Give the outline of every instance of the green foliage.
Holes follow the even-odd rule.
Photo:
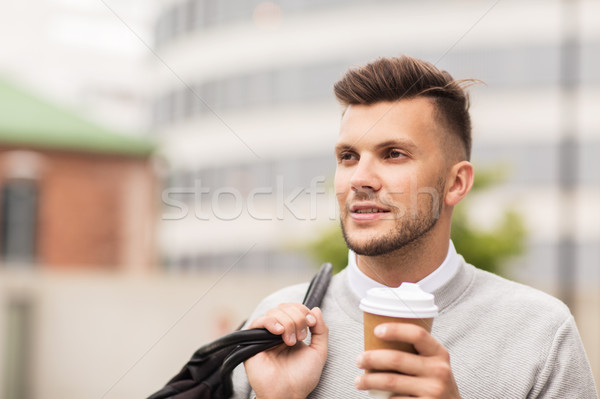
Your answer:
[[[502,220],[493,228],[489,230],[484,230],[472,224],[463,207],[455,209],[453,220],[451,237],[457,251],[464,257],[466,261],[478,267],[496,274],[502,274],[502,266],[507,258],[522,253],[524,248],[525,230],[522,219],[514,210],[505,210]]]
[[[466,261],[482,269],[498,274],[503,274],[503,266],[510,257],[520,254],[524,251],[524,243],[526,236],[525,226],[521,216],[510,208],[504,210],[502,217],[496,225],[490,229],[483,229],[477,226],[468,215],[469,200],[481,192],[505,178],[501,168],[478,173],[471,193],[454,209],[451,236],[453,242],[458,253],[462,255]]]
[[[332,225],[321,231],[316,240],[309,243],[307,248],[310,255],[317,261],[319,265],[325,262],[329,262],[332,264],[334,273],[337,273],[347,266],[348,254],[348,249],[343,238],[340,226],[336,224],[337,225]]]
[[[498,274],[502,274],[503,266],[508,258],[523,253],[526,232],[522,218],[518,213],[511,209],[505,209],[501,219],[492,229],[484,229],[476,225],[468,216],[469,198],[474,196],[504,179],[505,175],[504,169],[497,168],[482,172],[478,172],[475,184],[469,196],[454,209],[451,237],[458,253],[462,255],[467,261],[480,268]],[[308,244],[307,251],[318,263],[331,262],[336,273],[346,267],[348,250],[338,225],[331,225],[322,231],[315,240]]]

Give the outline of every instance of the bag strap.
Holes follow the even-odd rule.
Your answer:
[[[329,285],[332,275],[332,267],[331,263],[324,263],[321,267],[319,271],[313,278],[310,283],[305,296],[303,300],[303,303],[307,308],[311,309],[316,306],[320,306],[320,305]]]
[[[268,344],[275,341],[276,344],[283,343],[281,336],[273,334],[263,328],[250,329],[235,331],[219,338],[199,348],[194,354],[191,361],[201,361],[211,355],[227,347],[231,347],[242,344],[246,345],[261,344]],[[302,303],[310,309],[320,305],[329,285],[331,277],[332,267],[330,263],[324,263],[317,274],[312,278]]]
[[[240,345],[229,354],[221,366],[220,373],[224,391],[229,397],[232,392],[231,372],[240,364],[251,357],[261,352],[283,343],[281,335],[272,334],[267,330],[262,328],[260,329],[252,329],[237,331],[227,335],[222,339],[231,340],[242,340],[244,343]],[[328,288],[332,275],[332,265],[329,263],[325,263],[311,281],[302,303],[310,309],[321,304],[323,298]]]

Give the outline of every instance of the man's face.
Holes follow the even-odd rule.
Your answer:
[[[434,106],[426,97],[393,102],[383,102],[368,106],[352,105],[346,111],[342,120],[339,138],[336,147],[337,166],[335,178],[335,188],[339,204],[342,229],[348,247],[360,255],[377,256],[394,251],[422,237],[436,225],[442,208],[447,164],[442,146],[444,131],[434,115]]]

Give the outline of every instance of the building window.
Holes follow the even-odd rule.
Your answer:
[[[35,180],[19,179],[5,181],[1,189],[0,240],[0,248],[2,260],[12,262],[33,262],[35,258],[37,223],[37,216],[38,188]]]

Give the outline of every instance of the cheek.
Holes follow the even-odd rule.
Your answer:
[[[392,197],[397,198],[401,198],[405,196],[410,194],[411,190],[417,186],[415,184],[417,180],[414,174],[406,173],[397,173],[389,176],[384,183],[386,193]]]

